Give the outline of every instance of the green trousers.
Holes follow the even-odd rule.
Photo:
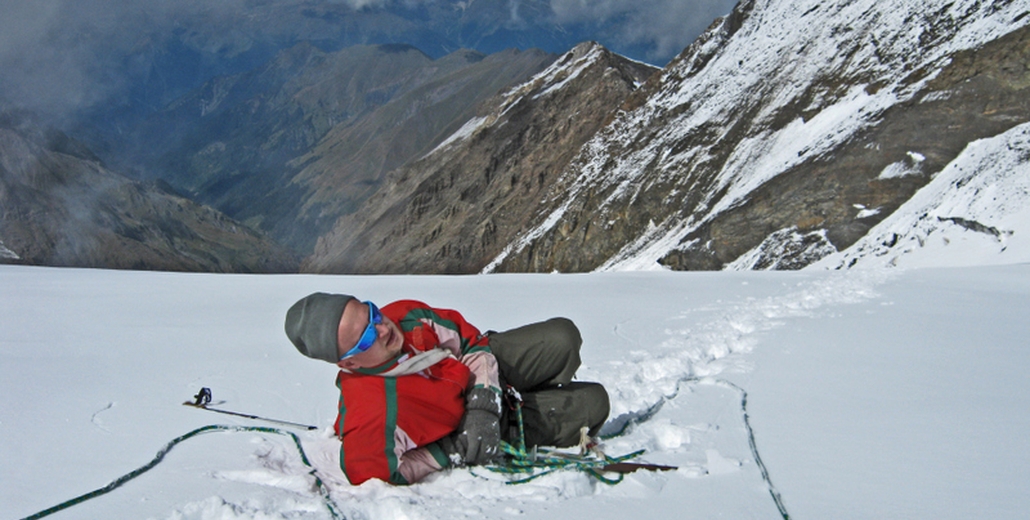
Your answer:
[[[581,427],[588,426],[590,435],[596,435],[607,418],[610,409],[609,396],[601,384],[586,382],[573,382],[572,379],[581,362],[579,354],[582,340],[579,330],[569,319],[555,318],[502,332],[489,332],[490,348],[498,362],[502,386],[509,385],[519,392],[522,399],[523,421],[527,447],[540,445],[564,447],[578,445]],[[517,422],[513,411],[507,408],[502,417],[502,436],[510,442],[517,438]]]

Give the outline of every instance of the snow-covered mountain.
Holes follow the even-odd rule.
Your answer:
[[[530,226],[513,236],[505,250],[485,266],[486,271],[582,271],[598,269],[646,269],[799,268],[854,245],[843,262],[873,251],[886,227],[859,244],[869,231],[920,192],[921,206],[941,208],[929,226],[957,226],[1003,242],[1027,228],[1025,215],[1012,210],[957,213],[943,201],[963,186],[990,185],[990,178],[1007,177],[1014,191],[1006,191],[1009,207],[1026,207],[1027,194],[1021,183],[1030,169],[1023,131],[1006,132],[1030,120],[1030,51],[1030,3],[931,0],[847,1],[745,0],[628,99],[615,119],[583,146],[557,179]],[[971,177],[941,190],[938,182],[921,192],[931,179],[968,176],[959,172],[971,161],[984,165]],[[990,157],[1012,149],[1001,162]],[[981,195],[980,204],[994,203]],[[994,221],[1003,214],[1011,221]]]
[[[111,169],[155,176],[305,255],[304,269],[321,272],[426,272],[646,270],[796,269],[817,263],[834,268],[860,264],[868,255],[894,263],[931,243],[984,242],[1000,256],[991,262],[1022,261],[1023,213],[1001,207],[974,190],[1004,177],[1006,208],[1026,206],[1021,180],[1027,173],[1026,144],[1018,129],[1030,120],[1030,1],[818,1],[746,0],[661,70],[616,55],[594,43],[581,44],[555,61],[545,53],[508,51],[488,56],[461,50],[434,61],[411,46],[352,47],[329,53],[309,44],[296,45],[250,73],[220,77],[177,101],[146,124],[123,134],[140,140],[138,157],[123,156]],[[5,236],[6,256],[25,248]],[[972,199],[980,206],[958,208],[952,201]],[[972,178],[963,168],[979,164]]]
[[[964,266],[1030,262],[1030,242],[1026,236],[1030,224],[1030,124],[1022,124],[1000,135],[973,142],[954,160],[900,208],[873,228],[869,233],[845,251],[827,257],[815,265],[831,268],[862,266]]]

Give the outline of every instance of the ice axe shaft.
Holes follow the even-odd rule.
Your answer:
[[[207,406],[210,403],[212,394],[209,388],[204,387],[194,396],[195,400],[194,402],[187,401],[182,404],[188,406],[213,412],[256,420],[278,424],[303,428],[309,430],[316,430],[318,426],[309,425],[288,421],[264,417],[256,415],[214,408]]]
[[[617,463],[607,464],[600,469],[606,472],[627,473],[631,473],[638,470],[659,471],[670,471],[679,469],[675,466],[662,465],[645,463],[619,462]]]

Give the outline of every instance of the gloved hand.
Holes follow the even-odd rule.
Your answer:
[[[479,387],[471,390],[466,397],[466,412],[454,433],[439,442],[451,459],[459,458],[461,464],[474,465],[487,463],[500,458],[500,426],[501,400],[499,395],[487,388]]]
[[[459,432],[455,432],[438,440],[434,443],[442,450],[449,460],[451,465],[456,466],[460,466],[464,465],[464,448],[457,445],[456,442]]]
[[[463,462],[468,465],[476,465],[488,463],[498,458],[500,454],[500,428],[498,416],[486,410],[467,410],[458,428],[454,441],[458,452],[463,454]]]

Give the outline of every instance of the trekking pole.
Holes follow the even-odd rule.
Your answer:
[[[208,407],[212,397],[211,391],[208,387],[203,387],[194,397],[194,402],[186,401],[183,405],[219,413],[278,424],[303,428],[309,430],[318,430],[317,426],[304,424],[288,421],[263,417],[255,415]]]

